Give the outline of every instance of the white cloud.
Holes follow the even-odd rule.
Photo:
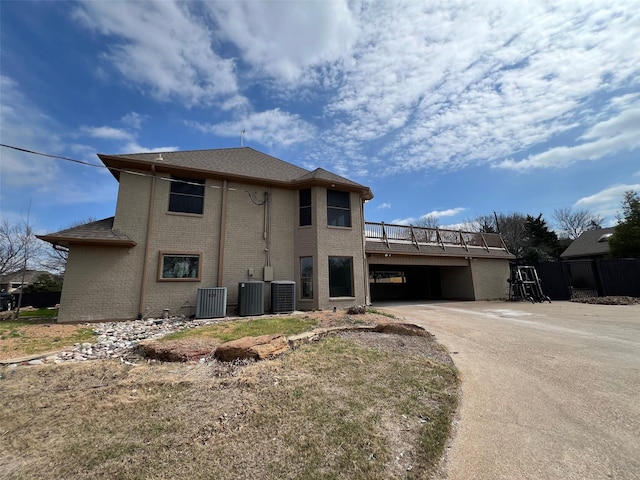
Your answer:
[[[0,126],[0,138],[2,143],[16,147],[49,153],[60,153],[61,137],[55,133],[58,128],[56,122],[33,105],[24,94],[17,83],[7,76],[0,75]],[[1,194],[4,203],[15,187],[26,187],[38,189],[45,189],[54,182],[60,173],[60,168],[53,160],[3,147],[0,157],[0,167],[2,183]]]
[[[244,145],[249,146],[251,142],[258,142],[264,145],[278,145],[287,146],[308,141],[314,138],[314,127],[297,115],[284,112],[277,109],[250,114],[240,120],[223,122],[216,124],[201,124],[192,122],[188,124],[206,132],[210,132],[222,137],[237,137],[240,144],[241,131],[245,130]]]
[[[624,197],[625,192],[631,190],[636,192],[640,192],[640,183],[636,184],[619,184],[608,187],[590,196],[580,198],[573,206],[575,208],[581,208],[586,209],[595,214],[602,216],[608,224],[613,225],[616,215],[621,209],[621,203]]]
[[[561,146],[550,149],[540,154],[530,156],[526,160],[516,161],[509,159],[495,165],[495,167],[520,171],[524,171],[536,168],[557,168],[566,167],[579,161],[590,160],[595,160],[624,151],[630,151],[640,147],[640,105],[621,112],[616,116],[605,120],[588,129],[579,139],[586,140],[593,140],[573,147]]]
[[[640,74],[640,66],[634,56],[640,48],[637,11],[631,4],[566,3],[550,5],[541,3],[491,2],[449,3],[437,6],[418,2],[382,2],[363,9],[359,20],[362,30],[350,61],[346,61],[343,80],[337,96],[325,110],[337,121],[332,135],[336,143],[347,136],[352,142],[342,150],[347,157],[375,139],[383,143],[378,155],[386,160],[387,167],[382,173],[439,168],[456,169],[475,163],[486,163],[527,149],[582,125],[592,108],[590,102],[597,93],[609,95]]]
[[[212,49],[213,34],[203,19],[190,12],[185,4],[166,1],[160,2],[101,2],[85,1],[73,11],[73,18],[86,27],[114,40],[108,52],[103,53],[103,58],[109,62],[127,79],[146,88],[150,87],[152,94],[161,99],[176,97],[190,106],[203,103],[208,104],[227,97],[237,95],[234,60],[219,57]]]
[[[146,122],[149,118],[149,116],[136,113],[137,112],[131,112],[121,117],[121,122],[126,125],[135,130],[139,130],[141,127],[143,122]]]
[[[406,225],[414,225],[422,220],[429,220],[434,219],[438,220],[444,217],[451,217],[456,215],[466,210],[466,207],[458,207],[449,209],[441,210],[434,210],[428,213],[422,215],[418,218],[413,217],[401,218],[392,220],[391,224]]]
[[[350,49],[355,40],[358,30],[357,23],[347,1],[338,0],[329,2],[260,2],[252,1],[212,2],[206,4],[217,21],[218,35],[233,42],[242,52],[242,59],[250,64],[257,70],[286,83],[294,81],[307,81],[313,67],[330,64],[339,59]]]
[[[454,216],[466,210],[466,208],[462,207],[455,208],[443,210],[435,210],[423,215],[421,218],[432,217],[438,218]]]
[[[377,209],[387,209],[391,208],[391,204],[386,202],[379,205],[378,205]]]
[[[87,135],[91,137],[108,140],[131,140],[134,136],[128,131],[111,127],[105,126],[99,127],[82,127],[81,130],[83,132]]]

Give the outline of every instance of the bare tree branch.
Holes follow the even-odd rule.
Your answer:
[[[558,224],[561,235],[565,236],[573,240],[577,238],[586,231],[600,228],[603,221],[601,217],[593,214],[587,210],[578,210],[574,211],[570,208],[563,208],[554,210],[554,218]]]

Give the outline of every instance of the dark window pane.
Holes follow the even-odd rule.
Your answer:
[[[309,206],[311,206],[311,189],[303,189],[299,191],[300,205],[300,207]]]
[[[200,214],[204,213],[203,212],[203,197],[199,197],[180,195],[175,194],[170,196],[169,211],[176,212]]]
[[[352,297],[353,293],[352,257],[329,257],[329,283],[330,297],[341,297],[345,296]]]
[[[350,210],[339,209],[335,208],[328,208],[327,213],[327,224],[332,226],[336,226],[351,227],[351,219]]]
[[[327,190],[327,224],[331,226],[336,226],[351,227],[350,195],[348,192],[345,192],[333,190]]]
[[[171,193],[178,193],[195,195],[204,196],[204,180],[196,179],[192,179],[181,177],[172,177],[172,180],[176,180],[171,182]],[[181,183],[183,182],[189,182],[187,183]]]
[[[313,298],[313,257],[301,257],[300,259],[301,293],[301,298]]]
[[[304,226],[311,225],[312,223],[312,214],[311,207],[301,207],[300,210],[300,216],[299,221],[300,226]]]
[[[349,200],[350,196],[348,192],[345,192],[333,190],[327,190],[327,205],[331,207],[339,207],[349,209],[350,207],[350,202]]]
[[[171,182],[169,205],[169,211],[175,212],[201,214],[203,213],[204,195],[204,180],[196,179],[192,179],[181,177],[172,177],[172,180],[179,180]],[[182,182],[190,182],[188,183],[180,183]]]
[[[299,225],[301,226],[312,225],[311,196],[311,189],[304,189],[299,191],[299,202],[300,206],[299,219]]]

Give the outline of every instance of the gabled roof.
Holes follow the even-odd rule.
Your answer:
[[[585,231],[577,238],[571,244],[559,257],[569,259],[571,258],[582,257],[605,256],[609,251],[608,239],[615,231],[615,227],[611,227]]]
[[[132,240],[117,229],[113,229],[114,216],[89,223],[50,234],[44,235],[36,235],[37,238],[50,243],[67,247],[72,244],[100,246],[131,247],[135,246],[136,242]]]
[[[103,163],[110,168],[115,178],[119,179],[120,173],[119,169],[152,170],[160,172],[199,178],[216,178],[269,185],[285,188],[298,188],[309,185],[333,185],[352,191],[357,191],[366,199],[374,198],[369,188],[322,169],[317,169],[312,172],[274,157],[248,147],[219,149],[127,154],[110,155],[98,154]]]

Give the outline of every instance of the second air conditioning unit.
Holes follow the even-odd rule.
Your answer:
[[[264,315],[264,282],[260,281],[239,282],[238,293],[238,312],[239,316],[245,316]]]
[[[273,313],[292,313],[295,309],[295,281],[275,281],[271,283],[271,305]]]

